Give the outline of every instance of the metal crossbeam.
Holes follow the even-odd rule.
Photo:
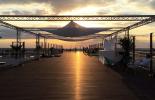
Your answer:
[[[111,34],[108,36],[116,35],[125,31],[128,30],[134,29],[141,26],[151,23],[155,22],[155,17],[151,17],[151,18],[146,19],[136,23],[127,27],[123,28],[122,29],[112,33],[113,34]]]
[[[35,15],[0,15],[0,20],[5,21],[72,21],[70,20],[79,21],[140,21],[150,18],[155,17],[155,15],[109,15],[105,16],[107,15],[103,16],[83,16],[85,15],[81,16],[43,16],[39,15],[41,16],[37,15],[39,16]]]

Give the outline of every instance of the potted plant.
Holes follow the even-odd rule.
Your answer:
[[[130,62],[131,58],[130,56],[130,52],[132,49],[133,45],[133,41],[131,37],[129,37],[125,36],[125,37],[119,39],[119,43],[121,47],[123,50],[124,51],[120,54],[123,56],[121,61],[121,65],[122,63],[124,66],[128,66],[126,65]]]
[[[16,46],[18,45],[11,45],[11,48],[16,51],[17,51],[21,50],[22,46],[23,45]]]

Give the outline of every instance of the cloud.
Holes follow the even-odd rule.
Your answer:
[[[150,3],[151,6],[154,10],[155,8],[155,0],[152,0]]]
[[[108,6],[109,4],[112,4],[116,2],[116,0],[0,0],[0,3],[1,5],[9,5],[11,7],[12,5],[16,5],[17,7],[23,5],[23,8],[25,5],[33,4],[33,3],[36,3],[36,4],[40,5],[40,4],[44,4],[44,5],[50,5],[50,7],[53,9],[55,14],[58,14],[62,12],[69,11],[76,8],[84,7],[89,5],[90,6],[90,5],[93,5],[96,6],[97,5],[97,6]],[[21,9],[16,9],[16,12],[13,12],[13,11],[9,11],[9,13],[13,13],[13,14],[16,14],[17,13],[17,14],[23,14],[23,13],[26,13],[27,14],[27,12],[24,12],[24,10]],[[41,11],[41,13],[43,13],[42,11],[45,11],[47,13],[45,10],[42,10],[42,11],[39,9],[39,7],[38,8],[39,10],[37,12],[40,13],[40,11]],[[8,14],[8,12],[7,11],[4,12],[4,14]],[[15,8],[12,8],[12,9],[15,9]],[[22,10],[21,12],[20,10]],[[34,14],[36,14],[35,12]],[[37,6],[36,7],[37,7]],[[10,9],[9,9],[10,10]]]
[[[1,4],[0,9],[0,14],[6,15],[10,14],[8,15],[48,15],[55,14],[53,10],[53,6],[52,8],[50,4],[40,3],[31,3],[29,4],[22,4],[24,5],[20,4],[22,5],[16,4]]]
[[[24,4],[33,3],[31,2],[35,0],[33,0],[0,0],[0,4]]]
[[[55,9],[54,10],[59,13],[60,12],[64,11],[65,9],[65,11],[68,10],[66,11],[71,10],[77,8],[89,6],[93,5],[96,6],[97,5],[98,6],[102,6],[100,5],[105,6],[106,6],[112,3],[113,2],[117,1],[115,0],[62,0],[64,1],[56,0],[52,0],[51,4]]]
[[[43,10],[37,9],[39,10],[35,10],[34,12],[23,10],[13,10],[0,12],[4,15],[34,15],[32,14],[40,15],[38,14],[42,15],[46,15],[47,14],[45,10]]]
[[[138,6],[143,6],[154,9],[155,11],[155,0],[128,0],[128,3],[133,3],[137,5]]]
[[[0,0],[0,5],[4,7],[5,8],[3,11],[1,7],[0,6],[1,14],[29,14],[46,15],[57,14],[59,15],[65,12],[76,11],[78,11],[74,9],[78,9],[86,7],[91,6],[99,7],[100,9],[97,10],[95,14],[103,14],[101,15],[110,14],[148,14],[151,13],[152,15],[155,9],[155,0]],[[26,7],[24,6],[29,6],[27,5],[33,5],[30,7]],[[19,9],[19,6],[23,6],[21,7]],[[12,6],[15,5],[17,6]],[[39,6],[42,5],[44,6]],[[34,9],[29,9],[32,8]],[[3,6],[4,5],[6,6]],[[83,12],[82,13],[83,15]]]

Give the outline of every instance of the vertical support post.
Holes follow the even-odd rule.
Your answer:
[[[135,61],[135,36],[133,36],[133,45],[132,52],[133,60],[133,64]]]
[[[36,37],[36,54],[37,58],[40,58],[40,34],[37,34]]]
[[[17,35],[16,39],[17,45],[18,47],[21,41],[21,36],[20,29],[16,28],[18,29],[16,29],[17,31],[16,37]]]
[[[150,74],[148,75],[152,76],[153,74],[153,60],[152,62],[153,56],[153,33],[150,33]]]
[[[24,41],[22,45],[23,47],[22,52],[22,56],[25,57],[25,43]]]
[[[40,32],[38,35],[38,43],[40,47]]]
[[[48,42],[48,57],[50,54],[50,44]]]
[[[46,55],[46,38],[44,36],[44,55]]]
[[[41,42],[41,46],[42,50],[41,48],[41,54],[44,54],[44,49],[43,42]]]
[[[16,28],[17,33],[16,34],[16,48],[18,49],[15,50],[16,54],[16,58],[18,58],[19,54],[19,49],[22,49],[18,47],[20,46],[19,42],[20,44],[20,33],[18,28]]]
[[[130,36],[129,29],[129,28],[127,28],[127,34],[128,40]]]
[[[17,46],[18,48],[19,36],[19,29],[17,28],[16,40]]]
[[[125,32],[125,36],[127,36],[127,30],[123,31]]]
[[[117,55],[117,35],[115,35],[116,40],[114,44],[114,47],[115,55]]]
[[[38,49],[38,33],[36,36],[36,49]]]
[[[104,43],[105,39],[102,39],[102,48],[104,51]]]

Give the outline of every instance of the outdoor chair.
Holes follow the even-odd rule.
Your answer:
[[[135,75],[137,71],[140,70],[149,71],[150,63],[150,58],[143,58],[145,59],[136,60],[135,63],[132,63],[128,64],[128,68],[131,69],[132,69],[132,72],[133,70]]]

